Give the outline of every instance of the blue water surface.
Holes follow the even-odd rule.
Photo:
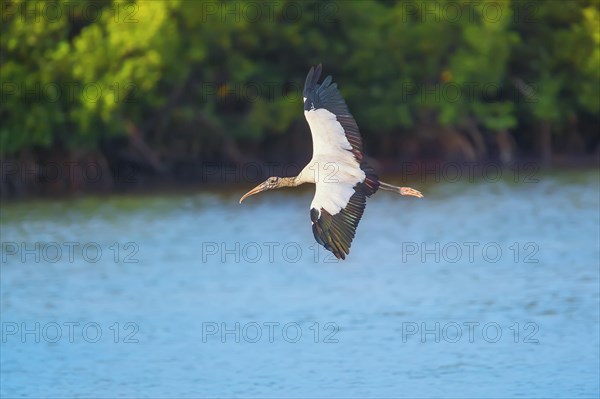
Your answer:
[[[34,201],[4,205],[2,217],[1,312],[1,397],[346,397],[527,397],[597,398],[599,394],[599,271],[600,211],[598,170],[545,175],[533,182],[517,184],[505,180],[492,182],[412,184],[427,196],[421,200],[378,193],[370,199],[347,261],[336,261],[313,240],[308,211],[313,189],[282,190],[250,198],[241,207],[237,202],[243,191],[204,191],[166,195],[92,197],[55,201]]]

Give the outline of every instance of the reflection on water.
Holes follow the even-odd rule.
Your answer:
[[[505,182],[416,186],[427,195],[422,201],[379,193],[370,200],[347,261],[333,263],[327,252],[313,242],[308,209],[313,194],[310,189],[264,193],[238,206],[240,192],[201,192],[190,195],[94,198],[8,205],[3,211],[1,284],[2,292],[1,396],[62,397],[332,396],[337,397],[439,396],[452,397],[597,397],[599,345],[599,187],[597,170],[541,177],[538,183],[516,185]]]

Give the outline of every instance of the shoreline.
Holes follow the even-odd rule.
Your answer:
[[[69,179],[62,175],[54,179],[37,176],[31,169],[27,170],[17,178],[22,186],[18,193],[13,189],[16,173],[6,173],[8,168],[3,168],[0,198],[3,204],[35,200],[64,200],[94,196],[132,195],[137,196],[205,191],[234,191],[246,189],[263,181],[271,175],[265,172],[276,171],[272,164],[263,164],[253,163],[245,165],[235,165],[207,170],[199,166],[195,173],[182,175],[165,174],[136,173],[125,175],[127,179],[120,179],[114,175],[109,176],[110,185],[97,174],[83,173],[76,179]],[[549,166],[534,158],[524,159],[508,164],[495,160],[480,161],[476,162],[428,160],[400,162],[380,161],[371,161],[381,177],[391,181],[412,184],[468,183],[505,181],[513,184],[534,183],[543,175],[564,172],[595,170],[600,171],[600,163],[596,157],[591,156],[581,159],[557,159]],[[299,166],[289,163],[288,173],[274,173],[273,175],[290,176]],[[245,168],[252,169],[251,175]],[[281,172],[286,168],[279,168]]]

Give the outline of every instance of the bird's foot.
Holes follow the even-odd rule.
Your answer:
[[[419,191],[409,187],[400,187],[400,194],[404,196],[414,196],[418,198],[423,198],[423,195]]]

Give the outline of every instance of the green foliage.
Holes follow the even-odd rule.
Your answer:
[[[600,112],[600,24],[598,3],[594,1],[573,1],[565,2],[550,1],[535,3],[535,21],[527,23],[522,21],[514,27],[520,38],[520,42],[513,52],[510,68],[512,74],[531,82],[535,92],[535,100],[519,104],[532,120],[552,123],[557,132],[561,131],[570,118],[585,112],[598,116]]]
[[[551,122],[559,134],[569,119],[582,114],[600,117],[600,13],[597,1],[542,2],[449,0],[401,2],[280,1],[266,2],[84,0],[38,1],[8,0],[3,2],[2,36],[0,40],[2,99],[0,110],[0,155],[13,154],[32,147],[94,148],[108,138],[128,134],[130,125],[141,126],[157,147],[170,141],[170,128],[192,126],[194,135],[226,134],[236,138],[258,140],[266,134],[283,134],[302,117],[302,85],[309,66],[322,61],[326,73],[334,75],[365,136],[409,131],[425,122],[459,127],[474,120],[487,133],[511,129],[522,135],[518,128],[525,120]],[[515,84],[517,80],[534,89],[529,99]],[[53,19],[51,4],[63,14]]]
[[[4,62],[2,68],[3,105],[0,111],[3,117],[0,139],[3,153],[13,153],[21,149],[37,145],[44,146],[60,143],[72,148],[93,147],[105,136],[124,133],[124,124],[127,119],[139,119],[143,108],[159,105],[163,101],[163,95],[156,90],[158,83],[163,79],[177,53],[177,28],[169,13],[178,2],[145,2],[138,4],[121,1],[101,4],[90,1],[63,1],[50,8],[48,2],[26,2],[16,1],[9,4],[8,22],[4,25],[1,45]],[[63,15],[50,14],[50,10],[57,10]]]

